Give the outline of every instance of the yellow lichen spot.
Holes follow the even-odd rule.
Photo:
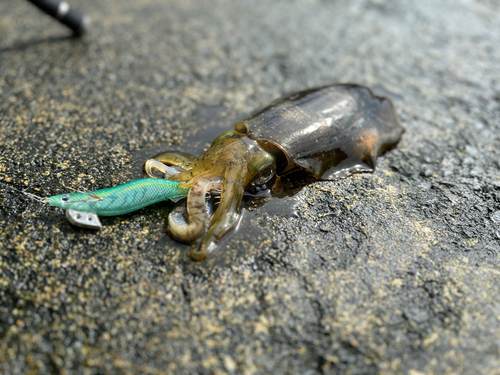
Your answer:
[[[202,362],[202,366],[205,368],[210,368],[216,366],[218,363],[218,361],[216,357],[212,356],[207,356]]]
[[[234,372],[237,368],[237,366],[235,362],[231,357],[227,355],[223,355],[223,361],[224,365],[229,372]]]
[[[268,332],[269,323],[266,317],[261,315],[259,318],[260,322],[253,323],[254,327],[254,333],[257,334],[261,332],[267,334]]]
[[[474,247],[478,243],[478,239],[476,238],[470,238],[466,240],[464,240],[464,242],[465,244],[470,247]]]
[[[399,288],[402,287],[403,283],[403,280],[400,278],[394,278],[396,279],[392,279],[390,282],[392,286],[399,287]]]
[[[433,332],[427,336],[424,340],[423,342],[424,346],[428,347],[433,343],[438,340],[439,336],[437,332]]]
[[[340,360],[337,356],[333,355],[327,355],[326,357],[327,361],[331,362],[332,363],[336,364],[340,362]]]

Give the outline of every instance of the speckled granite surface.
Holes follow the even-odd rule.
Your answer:
[[[85,1],[79,7],[93,18],[93,31],[82,40],[67,38],[68,32],[25,1],[3,0],[0,9],[0,373],[99,374],[103,373],[248,374],[485,373],[498,374],[500,361],[500,2],[496,1],[394,1],[386,0],[265,2],[261,1]],[[308,186],[294,197],[257,203],[245,214],[239,233],[226,242],[215,258],[196,265],[188,259],[189,247],[171,241],[165,234],[165,219],[173,205],[165,202],[129,215],[103,220],[104,228],[100,233],[71,227],[60,210],[34,203],[10,186],[44,196],[58,194],[68,186],[84,185],[92,189],[103,188],[139,177],[142,160],[161,149],[174,148],[190,152],[202,149],[236,117],[260,108],[286,92],[336,82],[351,82],[380,87],[394,94],[402,124],[407,130],[398,148],[380,158],[377,173],[360,175],[338,182],[321,182]],[[202,128],[216,117],[221,131]]]

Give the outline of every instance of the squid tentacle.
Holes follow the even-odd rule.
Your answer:
[[[168,170],[165,171],[160,168],[156,162],[158,162],[167,166],[171,165],[179,167],[184,170],[190,169],[194,167],[196,163],[197,158],[185,153],[181,152],[165,152],[154,155],[146,162],[143,167],[144,172],[150,177],[154,178],[157,177],[152,171],[152,167],[153,167],[170,176],[172,174],[167,172]]]
[[[180,225],[184,225],[185,226],[189,225],[189,218],[187,212],[186,205],[178,205],[171,211],[170,215],[172,215],[173,220]],[[208,217],[209,215],[209,220],[211,220],[217,208],[215,204],[209,199],[205,199],[205,204]]]
[[[197,158],[189,154],[177,151],[172,151],[168,152],[164,152],[154,155],[152,158],[164,164],[179,166],[183,169],[188,169],[192,168],[195,164],[197,160]]]
[[[202,168],[195,168],[188,171],[181,172],[183,173],[177,176],[179,182],[179,186],[184,187],[192,186],[195,182],[200,180],[212,178],[220,175],[220,173],[214,168],[206,170]],[[210,190],[216,190],[215,188]],[[201,172],[198,171],[201,170]]]
[[[193,260],[202,260],[216,250],[218,242],[226,233],[234,228],[241,216],[240,205],[244,191],[244,180],[242,177],[247,171],[247,166],[239,163],[226,169],[224,178],[222,184],[222,190],[220,203],[212,219],[211,224],[199,248],[193,248],[190,255]]]
[[[206,178],[198,179],[192,186],[188,196],[186,205],[188,214],[189,221],[189,225],[183,225],[177,222],[172,214],[169,214],[168,221],[170,232],[174,237],[187,242],[191,242],[201,237],[205,232],[209,223],[209,218],[205,204],[205,196],[208,191],[213,190],[221,189],[221,184],[220,179],[216,177]]]
[[[157,177],[153,171],[155,169],[162,173],[164,179],[169,179],[173,175],[181,173],[181,171],[180,171],[175,168],[171,166],[166,165],[154,159],[151,159],[147,160],[143,167],[145,173],[150,177],[155,178]]]

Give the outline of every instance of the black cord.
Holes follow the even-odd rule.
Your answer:
[[[63,1],[51,0],[27,0],[29,1],[43,11],[68,27],[73,30],[75,36],[81,36],[88,30],[90,23],[90,19],[86,16],[82,15],[78,12],[70,7],[69,4]]]

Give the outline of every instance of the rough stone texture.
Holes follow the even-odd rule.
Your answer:
[[[79,6],[94,19],[92,32],[83,40],[68,39],[66,30],[26,2],[3,0],[0,9],[0,374],[38,373],[176,373],[227,374],[408,373],[500,373],[500,4],[497,0],[423,1],[359,0],[353,1],[131,1],[84,1]],[[165,235],[165,219],[172,205],[165,203],[128,215],[103,220],[104,229],[97,233],[72,227],[59,210],[38,204],[9,187],[45,196],[57,194],[80,183],[94,190],[122,183],[141,174],[139,167],[151,147],[193,150],[190,138],[204,120],[189,120],[202,107],[225,107],[231,116],[255,110],[287,92],[335,82],[355,82],[392,91],[406,132],[398,148],[380,158],[377,172],[340,181],[313,183],[292,198],[251,203],[238,234],[228,240],[214,258],[196,265],[187,258],[188,246],[175,243]],[[217,135],[207,130],[208,139],[196,147],[202,148]],[[295,204],[295,216],[283,209]]]

